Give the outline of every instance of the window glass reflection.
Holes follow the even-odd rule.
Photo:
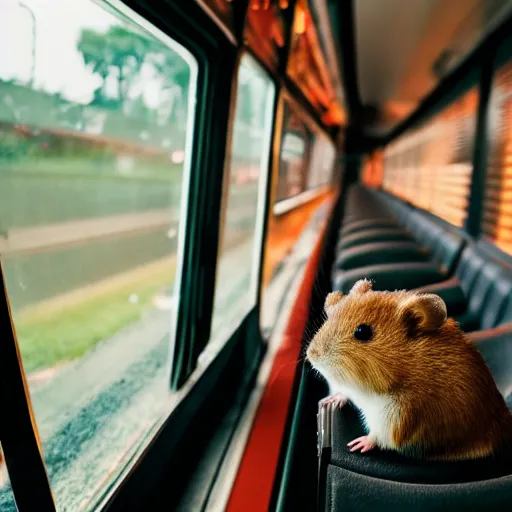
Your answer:
[[[19,344],[51,485],[59,511],[87,509],[121,470],[161,415],[168,393],[169,353],[173,338],[172,323],[180,225],[182,192],[188,150],[187,136],[195,78],[195,64],[187,52],[125,8],[88,0],[10,0],[3,2],[0,23],[0,47],[9,51],[0,52],[0,254]]]
[[[308,174],[307,160],[310,147],[311,132],[309,130],[296,113],[290,109],[288,102],[285,102],[283,131],[280,156],[279,169],[279,173],[276,196],[276,202],[299,194],[307,189],[308,183]]]
[[[208,349],[212,354],[224,342],[251,307],[256,304],[256,294],[260,257],[264,202],[269,165],[269,154],[272,131],[272,119],[275,88],[269,77],[251,57],[245,55],[241,62],[238,75],[238,85],[230,162],[229,181],[224,220],[223,236],[217,271],[212,330],[212,342]]]

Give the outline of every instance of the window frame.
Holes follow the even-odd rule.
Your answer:
[[[334,170],[336,165],[336,158],[333,162],[330,182],[319,186],[308,189],[307,184],[310,171],[311,159],[314,143],[314,137],[322,133],[333,145],[336,155],[337,151],[335,142],[327,131],[321,126],[316,121],[307,111],[291,94],[286,88],[283,88],[279,97],[280,107],[279,112],[280,120],[279,147],[276,148],[277,154],[277,161],[275,170],[276,176],[276,189],[279,178],[279,173],[281,153],[285,129],[284,123],[285,105],[287,104],[291,111],[299,117],[311,136],[311,140],[307,145],[303,164],[306,180],[306,189],[295,195],[276,201],[272,197],[272,213],[276,216],[281,216],[296,208],[305,204],[324,194],[331,186],[333,179]]]
[[[231,91],[231,99],[229,111],[229,125],[227,133],[226,155],[223,170],[221,204],[219,216],[219,231],[216,269],[220,263],[222,247],[226,225],[226,217],[229,200],[229,192],[231,172],[231,154],[234,136],[239,71],[244,57],[249,58],[269,80],[273,87],[273,98],[269,103],[266,121],[268,125],[268,138],[265,143],[264,150],[266,157],[264,162],[262,157],[260,172],[265,167],[266,171],[261,173],[258,179],[258,193],[257,216],[254,234],[254,242],[252,254],[253,264],[251,271],[250,292],[250,298],[251,304],[246,307],[240,321],[241,324],[247,319],[251,312],[259,307],[260,283],[263,266],[264,246],[266,231],[267,196],[273,168],[273,152],[275,132],[275,120],[279,95],[279,86],[273,76],[257,56],[253,53],[249,47],[244,46],[239,51],[236,61],[236,69],[233,76]],[[215,277],[215,287],[213,292],[210,322],[210,335],[202,344],[198,357],[207,346],[211,339],[211,330],[213,319],[213,309],[217,284],[217,271]],[[204,364],[208,364],[211,359],[205,358]],[[235,331],[240,328],[240,324],[234,327]],[[229,335],[225,341],[229,341]]]
[[[182,199],[186,216],[182,226],[179,262],[178,307],[175,324],[175,341],[172,362],[170,386],[175,390],[182,387],[183,382],[176,378],[191,347],[188,341],[191,336],[200,336],[194,329],[200,315],[199,306],[204,303],[206,283],[196,293],[196,284],[202,276],[206,282],[211,267],[215,268],[216,246],[218,223],[207,214],[208,206],[214,209],[219,187],[219,173],[210,173],[211,166],[224,163],[225,127],[228,123],[228,115],[216,112],[213,99],[229,98],[229,89],[225,82],[231,82],[231,72],[237,51],[199,5],[191,2],[185,6],[179,1],[157,6],[135,0],[105,0],[101,5],[119,10],[137,23],[139,18],[171,39],[194,57],[197,64],[196,96],[193,122],[186,129],[194,133],[191,141],[192,151],[187,183],[182,185],[187,194]],[[9,470],[10,481],[17,505],[23,509],[56,510],[43,458],[33,411],[13,325],[5,283],[2,277],[3,297],[0,307],[4,343],[0,344],[0,370],[2,381],[0,396],[5,404],[11,404],[10,413],[2,422],[1,442]],[[184,396],[199,388],[199,378],[191,381],[177,393],[174,405],[147,434],[126,465],[119,468],[119,474],[109,488],[104,488],[94,506],[115,508],[134,502],[148,477],[160,468],[162,473],[167,458],[163,453],[156,453],[153,447],[166,432]],[[209,244],[203,240],[202,233],[204,229],[210,230],[214,242]],[[196,411],[201,407],[200,401],[192,399],[189,405]],[[202,392],[212,386],[211,380],[203,379]],[[219,53],[225,55],[221,63],[217,58]]]

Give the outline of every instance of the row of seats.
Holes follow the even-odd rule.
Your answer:
[[[498,388],[512,410],[512,268],[482,241],[474,241],[462,231],[381,191],[370,190],[356,184],[346,193],[345,212],[339,232],[335,262],[332,271],[332,288],[347,293],[356,281],[363,278],[372,278],[374,290],[408,289],[439,294],[446,302],[449,314],[457,320],[481,352],[492,373]],[[366,433],[357,411],[348,406],[341,408],[324,406],[319,415],[324,422],[319,429],[319,445],[328,447],[319,451],[319,503],[322,510],[352,510],[369,511],[382,509],[427,511],[450,510],[512,510],[512,452],[507,451],[494,457],[456,462],[415,460],[393,452],[377,450],[362,455],[350,453],[346,442]]]
[[[414,289],[439,294],[447,304],[448,314],[456,319],[466,332],[486,330],[512,324],[512,268],[491,254],[485,242],[480,241],[474,242],[460,230],[429,214],[418,210],[380,191],[369,190],[357,185],[348,192],[347,213],[341,228],[337,251],[337,256],[332,275],[333,289],[347,292],[358,279],[365,278],[373,279],[375,290]]]

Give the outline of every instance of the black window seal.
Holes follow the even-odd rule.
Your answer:
[[[3,271],[0,267],[0,322],[2,333],[0,337],[0,398],[2,407],[6,414],[2,414],[0,426],[0,436],[11,487],[18,511],[22,512],[35,510],[54,511],[55,506],[44,462],[37,432],[27,383],[25,377],[21,356],[17,342],[7,294],[7,290]]]

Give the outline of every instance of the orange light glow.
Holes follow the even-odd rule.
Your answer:
[[[294,33],[297,35],[302,35],[306,32],[307,24],[307,14],[304,8],[300,5],[298,5],[296,11],[294,23]]]
[[[316,27],[314,23],[306,0],[298,0],[295,9],[292,44],[287,69],[288,76],[300,89],[302,93],[311,105],[319,112],[324,122],[330,126],[338,125],[345,122],[345,113],[338,101],[323,51],[321,47]]]
[[[285,44],[283,31],[282,31],[280,26],[277,20],[273,20],[272,22],[272,26],[271,31],[272,38],[277,45],[282,48]]]
[[[382,184],[384,171],[383,162],[383,151],[376,151],[371,155],[367,156],[364,163],[362,173],[362,182],[367,186],[371,188],[379,188]]]
[[[245,42],[264,63],[271,69],[277,69],[280,54],[278,48],[284,46],[284,25],[281,12],[279,8],[271,2],[268,9],[262,9],[262,0],[256,2],[252,2],[246,18],[244,36]]]
[[[345,124],[346,120],[345,112],[337,102],[333,102],[328,110],[322,117],[322,122],[328,126],[337,126]]]

